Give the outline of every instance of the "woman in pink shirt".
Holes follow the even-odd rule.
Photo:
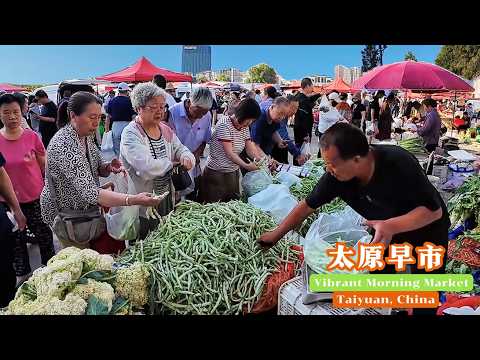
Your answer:
[[[30,129],[21,128],[22,114],[21,105],[16,97],[9,94],[0,96],[0,119],[4,126],[0,131],[0,151],[6,159],[5,169],[11,179],[13,187],[21,208],[27,219],[27,227],[35,237],[35,242],[39,244],[42,265],[46,265],[48,260],[54,255],[53,235],[48,225],[44,223],[41,216],[40,197],[44,184],[45,156],[45,149],[37,134]],[[15,268],[17,276],[23,280],[31,271],[26,241],[27,236],[25,231],[19,231],[16,235],[15,258]]]

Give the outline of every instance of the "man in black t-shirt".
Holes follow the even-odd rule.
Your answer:
[[[359,92],[355,93],[352,99],[352,103],[351,107],[352,111],[352,124],[360,128],[364,133],[366,114],[367,109],[361,101],[361,94],[362,93]]]
[[[441,197],[429,180],[415,157],[407,151],[397,146],[385,145],[369,146],[366,138],[357,127],[345,123],[337,123],[327,130],[320,139],[320,144],[327,171],[321,178],[312,192],[305,200],[300,202],[276,229],[261,236],[259,240],[260,245],[267,247],[272,246],[287,233],[299,225],[318,208],[339,197],[367,220],[366,224],[375,231],[372,243],[383,242],[388,249],[389,244],[407,242],[415,247],[427,242],[443,246],[446,250],[448,246],[448,230],[450,226],[448,211]],[[387,273],[395,272],[393,265],[387,265],[382,272]],[[443,273],[445,268],[445,258],[442,267],[431,273]],[[411,269],[413,273],[425,273],[413,265]]]
[[[313,94],[314,89],[312,81],[310,78],[304,78],[301,82],[301,89],[295,96],[299,103],[298,109],[295,115],[294,124],[294,135],[295,143],[300,148],[307,137],[311,140],[312,134],[312,130],[314,121],[313,116],[313,107],[315,106],[315,102],[320,98],[321,94]]]
[[[56,124],[57,112],[57,107],[54,102],[49,99],[48,96],[44,90],[39,90],[34,94],[39,104],[43,105],[41,109],[40,115],[36,115],[36,118],[40,121],[39,126],[39,130],[42,136],[42,141],[46,149],[50,141],[58,129]]]

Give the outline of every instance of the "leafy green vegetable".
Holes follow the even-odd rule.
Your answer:
[[[116,298],[112,305],[112,307],[109,314],[112,315],[122,312],[129,308],[129,301],[126,299],[120,296]]]
[[[88,299],[87,304],[86,315],[108,315],[109,313],[108,305],[104,302],[94,295],[91,295]]]

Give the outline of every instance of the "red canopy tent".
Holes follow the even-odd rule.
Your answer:
[[[335,91],[341,93],[348,93],[352,91],[350,86],[342,79],[341,78],[337,78],[329,84],[325,85],[322,89],[327,92],[331,92]]]
[[[17,92],[26,91],[26,89],[24,88],[13,85],[3,83],[1,84],[0,85],[0,90],[7,92]]]
[[[147,58],[143,57],[134,64],[124,69],[117,72],[95,78],[101,80],[106,80],[114,82],[140,82],[151,81],[154,75],[160,74],[164,76],[167,82],[191,82],[194,80],[191,76],[171,71],[154,66]]]

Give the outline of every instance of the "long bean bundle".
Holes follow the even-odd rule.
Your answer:
[[[428,154],[428,153],[423,144],[423,139],[420,137],[415,137],[417,138],[412,138],[398,141],[398,145],[413,154],[421,155]]]
[[[274,229],[276,224],[270,216],[248,204],[236,201],[203,205],[188,201],[179,204],[173,213],[169,214],[161,225],[144,240],[127,250],[117,262],[127,264],[139,261],[149,265],[151,276],[150,281],[149,310],[150,314],[241,314],[245,308],[249,312],[261,296],[267,277],[289,262],[298,261],[297,255],[290,249],[292,241],[283,239],[274,247],[267,251],[261,250],[255,242],[263,232]]]

